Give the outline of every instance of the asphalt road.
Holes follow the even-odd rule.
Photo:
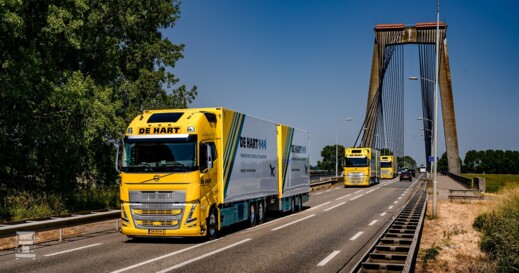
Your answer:
[[[306,203],[303,211],[269,218],[264,224],[251,228],[236,226],[224,231],[218,240],[210,241],[185,238],[134,240],[114,231],[103,232],[74,240],[40,246],[36,250],[36,259],[16,259],[14,252],[0,254],[0,272],[206,272],[349,272],[359,257],[368,249],[370,244],[409,199],[416,182],[400,182],[394,179],[369,188],[345,188],[340,185],[311,193],[310,201]]]

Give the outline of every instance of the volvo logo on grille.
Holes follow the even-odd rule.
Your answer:
[[[160,176],[159,175],[155,175],[153,179],[154,179],[155,182],[158,182],[160,180]]]

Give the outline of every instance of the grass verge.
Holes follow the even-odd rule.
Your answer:
[[[487,200],[466,202],[451,202],[447,200],[438,200],[438,217],[434,218],[430,217],[432,207],[429,200],[427,211],[428,216],[425,220],[415,272],[494,272],[494,265],[489,259],[487,255],[479,249],[480,233],[472,227],[473,220],[481,213],[486,211],[489,205],[492,201]]]
[[[462,176],[469,178],[480,177],[485,178],[486,182],[486,192],[492,193],[496,193],[503,189],[507,185],[511,184],[515,185],[519,185],[519,174],[463,174]]]

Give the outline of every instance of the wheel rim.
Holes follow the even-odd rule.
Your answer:
[[[264,214],[263,205],[261,201],[259,204],[258,202],[258,219],[259,223],[262,223],[264,220]]]
[[[250,226],[254,226],[256,222],[256,220],[255,207],[253,203],[251,203],[250,206]]]
[[[214,238],[216,233],[216,217],[213,211],[210,215],[209,222],[209,229],[208,231],[211,238]]]

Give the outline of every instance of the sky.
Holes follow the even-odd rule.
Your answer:
[[[346,147],[353,146],[364,120],[366,108],[374,41],[374,28],[376,24],[402,23],[406,25],[436,21],[436,0],[406,0],[398,1],[376,0],[321,0],[184,0],[180,6],[181,14],[174,27],[163,30],[163,35],[175,43],[185,45],[184,56],[171,71],[180,79],[180,84],[198,87],[198,96],[188,107],[223,107],[264,119],[309,131],[311,135],[310,161],[313,166],[321,159],[320,153],[324,146],[336,144],[338,131],[338,143]],[[441,0],[440,5],[440,20],[448,24],[447,37],[460,155],[463,159],[467,150],[519,150],[519,89],[515,82],[519,77],[517,66],[519,59],[519,1],[513,0]],[[422,124],[417,118],[422,116],[420,89],[419,81],[404,81],[405,108],[404,153],[412,157],[420,164],[425,164],[425,153]],[[404,78],[420,75],[417,45],[406,45],[404,49]],[[439,111],[438,154],[443,154],[445,147],[441,116]],[[348,118],[352,121],[337,122]]]

